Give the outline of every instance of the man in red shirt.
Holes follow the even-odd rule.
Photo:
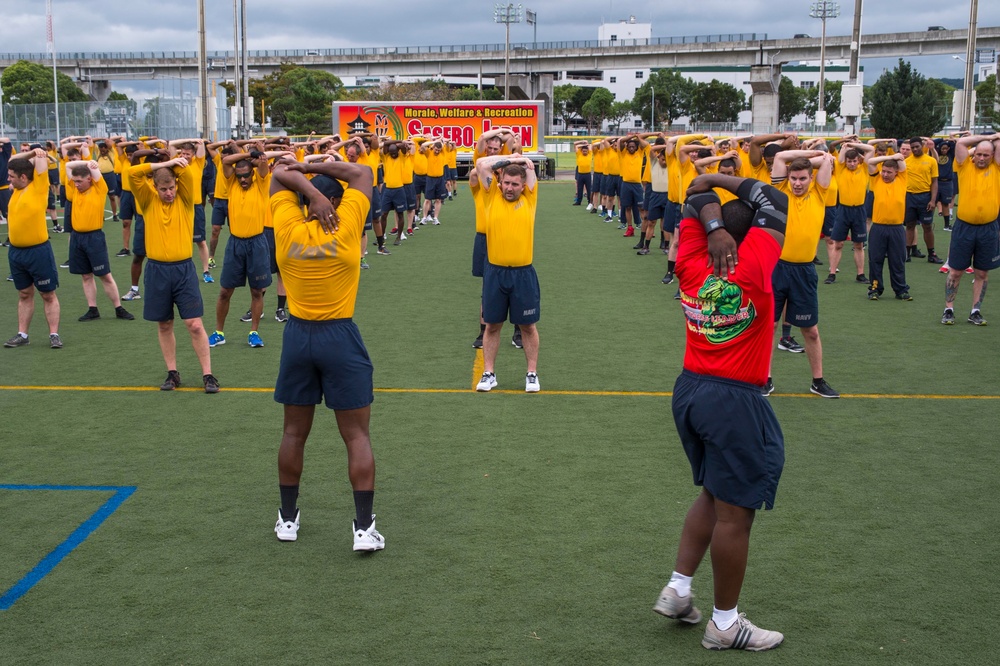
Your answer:
[[[676,427],[692,468],[695,483],[703,489],[685,518],[673,575],[654,606],[655,612],[690,624],[700,622],[701,612],[692,604],[691,580],[710,545],[716,603],[701,644],[708,649],[768,650],[783,642],[783,634],[758,628],[737,612],[737,604],[746,568],[751,527],[758,507],[772,508],[784,460],[783,435],[773,411],[760,390],[768,378],[774,305],[771,276],[782,250],[788,198],[775,188],[755,180],[708,173],[695,179],[687,192],[676,269],[687,326],[684,368],[674,387],[672,406]],[[739,198],[721,207],[713,187],[728,190]]]

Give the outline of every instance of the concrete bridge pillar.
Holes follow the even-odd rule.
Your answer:
[[[102,102],[107,101],[112,89],[110,81],[104,80],[79,80],[75,83],[81,90],[90,96],[93,101]]]
[[[779,125],[779,87],[781,76],[781,63],[773,65],[751,65],[750,82],[752,93],[751,101],[752,115],[752,133],[757,134],[763,134],[777,132]]]
[[[550,134],[552,125],[553,115],[552,103],[554,91],[554,74],[525,74],[523,75],[511,75],[510,80],[510,100],[539,100],[544,102],[543,111],[545,116],[540,119],[539,130],[543,136]],[[498,76],[495,84],[499,90],[503,88],[503,76]]]

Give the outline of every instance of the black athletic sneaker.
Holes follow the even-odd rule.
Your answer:
[[[767,396],[771,395],[775,389],[772,378],[768,377],[767,381],[762,388],[762,395]]]
[[[840,394],[830,387],[828,383],[825,380],[821,379],[817,382],[812,382],[810,389],[811,392],[825,398],[839,398]]]
[[[674,274],[671,272],[667,272],[661,281],[663,284],[667,285],[671,284],[674,280]]]
[[[115,309],[116,318],[124,320],[134,320],[134,315],[130,314],[124,307],[120,306]]]
[[[474,341],[472,346],[476,349],[481,349],[483,346],[483,336],[481,333]]]
[[[169,370],[166,379],[160,387],[160,391],[170,391],[181,386],[181,379],[179,373],[175,370]]]
[[[914,246],[911,250],[911,256],[917,258],[924,258],[928,256],[921,252],[918,247]]]
[[[213,394],[220,392],[220,385],[217,379],[211,374],[203,375],[204,389],[205,393]]]
[[[908,291],[906,291],[896,294],[895,298],[898,300],[907,301],[912,301],[913,299],[911,295],[910,295]]]
[[[673,297],[673,300],[681,300],[681,295],[679,289],[679,287]]]
[[[100,315],[96,308],[94,309],[90,309],[83,315],[78,318],[78,321],[83,322],[100,319]]]
[[[779,338],[778,349],[794,353],[803,353],[805,350],[803,346],[796,341],[792,336]]]
[[[521,330],[516,330],[512,336],[511,343],[515,348],[519,349],[523,348]]]
[[[639,250],[639,249],[643,249],[644,245],[644,242],[641,238],[638,243],[634,245],[632,249]]]
[[[946,308],[944,311],[941,321],[942,324],[947,325],[953,325],[956,321],[954,313],[952,309]]]
[[[927,257],[928,263],[937,264],[943,264],[944,260],[939,257],[935,252],[930,252]]]
[[[126,257],[131,256],[131,253],[127,248],[123,248],[117,252],[115,256],[118,257]]]
[[[971,313],[967,320],[970,323],[977,326],[985,326],[987,323],[981,315],[980,311],[976,310]]]
[[[248,310],[240,319],[240,321],[244,323],[248,323],[252,321],[252,314],[250,310]]]
[[[836,278],[836,274],[834,273],[830,273],[824,281],[824,284],[832,284],[835,282]]]
[[[865,284],[869,284],[869,280],[864,274],[860,274],[856,276],[856,282],[858,283]]]
[[[816,255],[813,260],[813,264],[818,265],[823,265],[823,263]]]
[[[868,300],[874,301],[878,301],[879,300],[879,296],[878,292],[873,290],[869,290],[867,296]]]

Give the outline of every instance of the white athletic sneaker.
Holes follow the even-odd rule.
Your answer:
[[[384,537],[376,530],[375,523],[375,516],[373,513],[372,518],[372,523],[367,530],[358,530],[356,521],[352,521],[352,525],[354,534],[354,541],[353,550],[358,551],[371,552],[384,549],[385,545]]]
[[[284,521],[279,508],[278,517],[274,530],[279,541],[296,541],[297,537],[297,532],[300,525],[300,512],[297,510],[294,521]]]
[[[498,384],[495,374],[492,372],[484,372],[479,382],[476,387],[476,390],[480,392],[487,392],[496,387]]]
[[[426,225],[426,224],[430,219],[430,218],[426,216],[422,218],[421,218],[419,222],[420,225]]]
[[[440,223],[439,219],[435,216],[436,217],[432,217],[431,220],[432,225],[439,225]]]
[[[594,207],[592,203],[589,203],[585,210],[588,212],[592,211]]]
[[[538,392],[540,389],[537,373],[530,372],[526,374],[525,385],[525,391],[530,393],[531,392]]]

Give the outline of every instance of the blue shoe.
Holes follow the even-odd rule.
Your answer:
[[[219,331],[216,331],[210,334],[208,339],[210,348],[213,348],[220,345],[223,345],[227,342],[223,333]]]
[[[253,348],[258,348],[265,346],[258,332],[256,331],[251,331],[248,336],[248,344]]]
[[[215,281],[211,274],[207,271],[203,273],[203,279],[205,283],[214,283]]]

